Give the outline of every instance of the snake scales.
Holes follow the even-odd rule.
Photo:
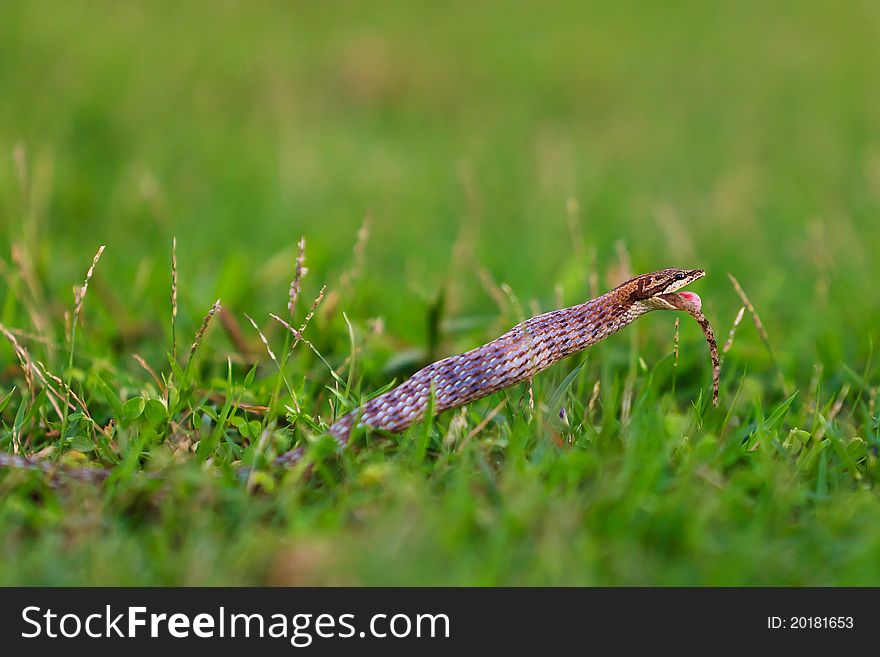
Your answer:
[[[526,380],[564,358],[588,348],[620,330],[642,315],[654,310],[682,310],[692,315],[700,325],[709,344],[713,367],[713,403],[717,405],[719,368],[716,342],[708,321],[702,313],[700,299],[695,293],[677,291],[705,275],[701,269],[666,269],[634,277],[606,293],[585,303],[535,316],[517,325],[498,338],[480,347],[430,364],[396,387],[368,401],[336,421],[328,430],[341,445],[345,445],[355,424],[391,432],[399,432],[422,420],[433,395],[433,411],[437,413],[463,405]],[[52,474],[60,469],[47,461],[34,461],[16,455],[0,454],[0,466],[36,469]],[[100,481],[110,475],[108,470],[97,468],[64,468],[63,474],[79,480]],[[303,448],[297,448],[278,457],[274,463],[283,466],[291,465],[302,457]]]
[[[430,364],[395,388],[366,402],[356,409],[338,419],[328,430],[340,444],[345,445],[355,424],[397,433],[423,419],[433,390],[433,411],[437,413],[463,405],[526,380],[564,358],[585,349],[622,329],[640,316],[653,310],[683,310],[694,316],[707,338],[713,363],[713,403],[717,405],[719,370],[717,346],[710,324],[701,311],[700,297],[693,293],[676,291],[705,275],[703,270],[666,269],[632,278],[605,294],[582,304],[537,315],[514,327],[498,338],[480,347]],[[278,465],[289,465],[302,458],[302,448],[297,448],[275,459]]]

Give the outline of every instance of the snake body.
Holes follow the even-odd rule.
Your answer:
[[[594,345],[625,327],[642,315],[654,310],[683,310],[695,317],[706,335],[712,353],[714,389],[713,401],[717,404],[718,361],[715,340],[708,322],[700,311],[700,300],[696,294],[676,291],[705,275],[701,269],[666,269],[632,278],[599,297],[578,305],[538,315],[517,325],[496,339],[475,349],[437,361],[420,370],[398,386],[368,401],[338,419],[327,431],[342,445],[346,445],[355,425],[397,433],[421,421],[433,399],[432,411],[437,413],[463,405],[527,380],[561,360]],[[0,466],[36,469],[52,474],[59,470],[56,465],[43,461],[30,460],[16,455],[0,454]],[[79,480],[100,481],[110,475],[108,470],[96,468],[65,468],[64,474]],[[303,456],[303,448],[299,447],[278,457],[275,462],[278,466],[290,466]]]
[[[675,291],[705,275],[703,270],[666,269],[632,278],[603,295],[581,304],[537,315],[515,326],[500,337],[475,349],[437,361],[418,371],[397,387],[364,403],[356,409],[338,419],[327,431],[342,445],[347,444],[351,430],[356,425],[397,433],[423,420],[433,394],[433,411],[437,413],[466,404],[529,379],[562,359],[588,348],[622,329],[642,315],[653,310],[683,310],[693,315],[709,339],[712,329],[700,311],[699,297],[691,293],[679,294]],[[301,458],[304,450],[297,448],[276,458],[276,465],[291,465]],[[713,335],[710,341],[710,352],[717,354]],[[717,384],[713,398],[717,404]]]

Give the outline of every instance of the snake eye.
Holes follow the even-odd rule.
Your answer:
[[[677,272],[674,276],[674,280],[676,281],[680,281],[685,279],[686,277],[685,273],[681,272]]]

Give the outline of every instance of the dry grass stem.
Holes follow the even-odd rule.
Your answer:
[[[734,340],[736,331],[744,316],[746,307],[742,305],[735,319],[729,332],[728,338],[723,347],[722,351],[722,355],[725,355],[732,347]]]
[[[447,269],[447,294],[446,303],[449,315],[453,316],[458,314],[461,308],[461,302],[467,292],[464,280],[466,273],[470,273],[473,269],[472,263],[476,261],[474,254],[476,238],[476,225],[465,216],[459,223],[457,234],[450,250],[449,263]]]
[[[634,391],[630,377],[625,386],[621,398],[621,403],[620,420],[622,425],[626,426],[630,418],[631,414]]]
[[[313,302],[310,309],[299,328],[300,333],[304,332],[309,323],[313,317],[318,307],[324,298],[326,290],[326,285],[323,285]]]
[[[769,341],[769,337],[755,308],[751,302],[738,281],[732,274],[728,272],[728,276],[737,293],[750,313],[761,338],[764,342],[768,351],[772,353],[772,348]]]
[[[19,189],[19,193],[23,208],[23,214],[28,214],[29,188],[27,154],[25,146],[19,142],[13,148],[13,158],[17,176]]]
[[[597,380],[594,385],[587,409],[588,416],[592,416],[598,401],[601,389],[601,381]]]
[[[32,401],[35,397],[35,389],[33,377],[31,370],[31,363],[29,355],[27,351],[18,341],[12,331],[0,323],[0,330],[10,343],[12,348],[18,359],[25,378],[26,385],[29,391]]]
[[[270,358],[280,369],[280,365],[275,355],[270,346],[266,337],[260,329],[256,323],[249,315],[245,314],[245,316],[259,336]]]
[[[655,219],[665,235],[670,252],[683,262],[695,261],[696,257],[696,251],[687,228],[682,223],[672,206],[664,203],[656,210]]]
[[[171,320],[172,342],[172,354],[176,362],[177,356],[177,348],[176,321],[178,313],[178,274],[176,250],[176,237],[172,238],[171,261]]]
[[[23,245],[17,243],[12,245],[11,250],[11,255],[13,263],[17,266],[21,277],[28,288],[32,298],[37,299],[41,299],[41,290],[36,277],[29,253]]]
[[[89,283],[94,273],[95,268],[105,249],[105,245],[101,245],[95,255],[86,275],[83,285],[75,294],[75,305],[73,319],[73,324],[75,325],[82,308],[83,303],[88,290]]]
[[[23,453],[20,430],[14,424],[12,432],[12,436],[13,454],[18,455]]]
[[[20,277],[28,289],[29,296],[22,296],[21,301],[26,308],[34,328],[48,340],[52,334],[50,322],[41,310],[47,306],[42,290],[35,274],[33,264],[25,247],[20,244],[13,244],[11,248],[12,261],[16,266]]]
[[[526,320],[525,312],[519,300],[511,287],[507,282],[502,282],[500,287],[509,302],[509,308],[513,311],[516,322],[522,322]]]
[[[467,428],[467,405],[460,408],[453,416],[449,423],[447,431],[443,438],[442,443],[447,448],[453,446],[464,437],[464,433]]]
[[[294,336],[295,340],[294,345],[301,341],[318,357],[328,370],[336,382],[344,386],[347,386],[346,382],[342,380],[335,370],[327,361],[324,357],[310,341],[304,338],[299,330],[293,327],[287,322],[275,314],[270,313],[270,317],[279,323],[289,331]]]
[[[627,247],[623,241],[615,241],[616,261],[606,267],[605,276],[606,281],[610,287],[614,287],[633,277],[632,276],[631,259]],[[594,297],[599,295],[597,291]]]
[[[569,198],[566,204],[567,217],[568,221],[567,224],[574,254],[578,262],[583,262],[585,255],[585,246],[583,236],[583,232],[580,220],[580,206],[578,200],[574,198]]]
[[[482,266],[476,265],[479,279],[481,284],[484,289],[493,300],[502,314],[506,314],[508,307],[506,298],[504,293],[500,286],[495,281],[490,272]]]
[[[46,377],[48,376],[68,390],[70,395],[82,405],[85,413],[88,417],[88,412],[85,406],[59,378],[51,375],[42,363],[35,363],[31,358],[27,350],[20,345],[11,331],[0,323],[0,330],[10,343],[19,361],[32,401],[35,397],[36,391],[35,379],[36,377],[47,391],[47,398],[60,420],[64,419],[65,415],[58,403],[65,400],[61,394],[50,385]],[[75,410],[75,406],[71,404],[70,407]]]
[[[288,354],[297,346],[298,342],[303,341],[314,351],[314,347],[303,337],[303,333],[307,327],[315,312],[324,297],[326,289],[326,285],[324,285],[319,292],[303,322],[299,328],[295,328],[287,322],[275,315],[270,313],[270,317],[278,322],[287,329],[294,336],[294,341],[288,350]]]
[[[595,298],[599,296],[599,286],[598,259],[597,250],[594,244],[589,250],[590,252],[590,268],[588,277],[589,293],[591,298]]]
[[[787,395],[787,388],[782,370],[777,360],[768,335],[760,318],[756,310],[738,281],[729,271],[728,276],[737,293],[750,313],[760,337],[771,360],[776,368],[782,391]]]
[[[164,385],[161,380],[156,373],[142,357],[138,354],[133,354],[132,357],[153,379],[156,383],[158,387],[159,391],[164,391]]]
[[[529,306],[531,314],[534,316],[541,314],[542,310],[538,299],[534,298],[529,298]]]
[[[84,415],[94,424],[87,407],[84,401],[76,395],[76,394],[67,384],[63,382],[61,378],[51,373],[42,362],[37,361],[37,364],[45,376],[49,378],[58,385],[61,390],[64,390],[65,394],[74,400]],[[68,400],[67,402],[70,409],[76,411],[76,406]],[[61,395],[58,395],[60,400]]]
[[[354,281],[361,277],[366,263],[366,249],[369,239],[372,219],[371,214],[367,212],[359,229],[353,249],[353,258],[349,267],[340,275],[338,287],[329,294],[324,309],[325,316],[334,315],[341,299],[350,293]]]
[[[63,407],[62,432],[62,439],[67,427],[67,415],[68,407],[71,406],[69,399],[74,395],[72,389],[74,356],[76,341],[76,332],[78,321],[89,286],[96,267],[105,249],[105,245],[101,245],[97,251],[86,274],[82,287],[74,291],[74,298],[75,302],[73,314],[70,322],[69,337],[69,347],[65,389],[67,394]]]
[[[204,318],[191,347],[187,363],[187,367],[189,366],[215,314],[217,314],[222,308],[220,301],[218,298]]]
[[[62,348],[61,344],[53,340],[45,338],[44,336],[14,328],[9,328],[8,331],[21,340],[38,343],[50,348],[55,349]]]
[[[459,445],[459,450],[463,448],[465,444],[477,435],[489,424],[505,405],[507,401],[503,400],[493,408],[465,437]]]
[[[678,364],[679,354],[680,332],[679,330],[680,326],[679,318],[676,318],[674,325],[674,363],[673,367],[677,368]]]
[[[235,316],[224,307],[219,314],[221,324],[227,336],[235,347],[239,356],[245,360],[248,355],[253,353],[253,349],[246,339],[239,323]]]
[[[301,333],[289,323],[278,316],[270,312],[269,316],[274,320],[281,324],[285,328],[293,335],[296,340],[304,340]]]
[[[836,418],[841,411],[845,400],[850,390],[850,384],[845,384],[838,394],[837,398],[829,411],[828,416],[817,430],[813,438],[816,442],[820,442],[824,438],[827,428]]]
[[[356,241],[353,248],[353,260],[350,268],[343,272],[340,278],[340,289],[344,292],[348,290],[353,282],[359,278],[363,271],[365,264],[365,255],[366,249],[369,239],[372,219],[371,214],[367,212],[357,233]]]
[[[35,383],[34,375],[47,391],[47,398],[60,419],[64,420],[64,415],[61,408],[58,403],[62,398],[58,392],[51,387],[42,371],[41,371],[30,357],[26,349],[20,347],[21,351],[16,352],[23,369],[25,370],[25,376],[26,380],[30,380],[32,385]]]

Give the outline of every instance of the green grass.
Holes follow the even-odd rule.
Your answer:
[[[114,467],[105,487],[74,484],[56,490],[35,473],[0,472],[0,584],[457,584],[880,585],[880,472],[877,410],[880,250],[880,8],[869,2],[709,3],[549,3],[539,12],[529,3],[279,3],[251,10],[232,2],[148,4],[4,2],[0,15],[0,318],[33,360],[71,386],[92,417],[64,407],[37,378],[31,393],[8,339],[0,340],[0,449],[12,451],[14,437],[45,458]],[[436,358],[481,344],[531,312],[579,302],[591,295],[591,271],[605,290],[618,275],[624,257],[638,273],[668,266],[703,266],[709,275],[695,287],[722,343],[742,303],[725,275],[736,275],[767,326],[769,352],[747,313],[723,366],[721,406],[708,407],[710,369],[701,333],[685,315],[678,367],[672,357],[674,315],[655,312],[593,349],[538,376],[531,392],[522,385],[394,437],[356,434],[357,450],[338,454],[321,430],[345,407]],[[285,317],[299,236],[306,236],[306,277],[293,324],[299,325],[322,285],[328,290],[300,344],[285,357],[289,337],[268,313]],[[272,476],[268,460],[302,440],[315,473]],[[75,350],[68,337],[73,295],[100,244],[106,244],[77,321]],[[176,235],[178,275],[177,361],[172,352],[170,253]],[[214,317],[191,363],[186,356],[205,314],[219,296],[231,324]],[[284,369],[280,374],[244,313],[254,318]],[[234,475],[240,463],[258,466],[249,488]],[[355,247],[367,212],[370,234]],[[141,356],[160,382],[131,358]]]

